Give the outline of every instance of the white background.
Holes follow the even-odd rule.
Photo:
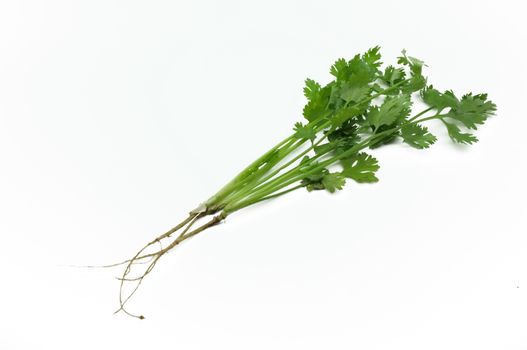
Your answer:
[[[527,349],[527,317],[526,130],[525,99],[527,27],[521,1],[136,1],[46,1],[2,0],[0,4],[0,349],[406,349]],[[170,227],[254,158],[290,133],[293,123],[301,119],[303,81],[307,76],[327,83],[329,66],[339,57],[350,57],[375,45],[382,45],[385,62],[393,62],[402,48],[427,62],[429,79],[437,88],[488,93],[498,106],[498,114],[477,133],[481,141],[473,147],[454,147],[438,128],[439,143],[423,152],[398,144],[374,152],[381,164],[378,185],[351,185],[336,195],[302,191],[229,217],[226,223],[190,241],[162,260],[129,307],[148,316],[142,321],[111,313],[117,308],[117,270],[72,268],[67,265],[103,264],[126,258],[155,235]]]

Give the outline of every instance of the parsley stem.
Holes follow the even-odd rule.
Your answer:
[[[251,189],[259,183],[260,179],[285,157],[304,144],[306,140],[294,140],[297,142],[292,142],[284,147],[284,154],[280,157],[276,156],[266,162],[265,165],[260,168],[245,179],[236,183],[236,188],[228,194],[222,199],[222,203],[230,202],[234,196],[239,196],[241,192],[245,190],[247,191]]]
[[[323,141],[327,138],[327,134],[326,134],[308,148],[280,167],[271,173],[264,177],[261,181],[261,183],[263,183],[277,174],[281,171],[285,169],[305,155],[311,151]]]
[[[295,157],[283,165],[268,174],[256,179],[251,183],[244,186],[237,192],[232,193],[230,196],[226,197],[224,201],[225,203],[234,202],[241,198],[246,196],[257,190],[264,184],[271,179],[281,171],[285,169],[313,149],[328,136],[325,135],[315,143]],[[305,139],[303,143],[301,144],[305,143]]]
[[[430,107],[426,109],[415,115],[415,116],[408,120],[409,123],[412,122],[421,116],[434,109],[434,107]]]
[[[278,150],[294,141],[293,134],[280,142],[257,159],[244,169],[230,181],[214,195],[207,200],[204,204],[206,208],[213,208],[223,199],[239,186],[240,182],[244,180],[249,176],[264,163]],[[211,211],[214,212],[214,209]]]
[[[300,165],[283,174],[275,179],[265,184],[249,195],[244,199],[235,198],[234,201],[226,205],[224,209],[225,213],[230,213],[257,202],[277,191],[294,183],[318,171],[327,167],[344,158],[348,157],[373,144],[375,140],[381,137],[395,133],[401,129],[402,125],[381,132],[371,136],[367,139],[352,147],[348,150],[342,153],[317,164],[316,166],[309,170],[304,172],[300,172]],[[419,119],[417,119],[432,109],[428,108],[417,114],[403,125],[411,124],[415,124],[426,121],[439,118],[441,114],[436,114],[432,116]]]
[[[265,177],[265,171],[269,170],[267,166],[260,170],[260,166],[269,162],[269,158],[273,156],[274,152],[281,150],[284,148],[288,150],[278,159],[277,163],[282,160],[288,155],[300,147],[306,140],[294,145],[294,135],[292,135],[275,146],[254,162],[252,163],[226,185],[217,193],[205,202],[206,207],[211,209],[208,212],[213,213],[222,208],[228,203],[235,199],[244,195],[254,189],[252,185],[256,183],[256,187],[260,186],[267,181],[313,149],[315,145],[313,145],[298,156],[270,174]],[[399,82],[370,96],[370,97],[352,105],[354,107],[366,103],[391,91],[397,88],[408,81],[408,79]],[[327,121],[315,129],[318,132],[328,127],[331,123]],[[326,116],[323,116],[308,123],[308,126],[314,126]],[[263,176],[263,180],[258,181],[260,175]],[[319,142],[319,143],[327,137],[325,135]]]
[[[300,184],[298,185],[290,188],[273,194],[263,197],[251,201],[246,205],[251,205],[259,202],[278,197],[287,193],[291,192],[300,188],[304,187],[304,185]]]

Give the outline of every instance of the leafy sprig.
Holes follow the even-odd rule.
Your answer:
[[[397,139],[416,149],[425,149],[430,147],[438,140],[423,123],[435,120],[444,125],[449,136],[455,143],[472,144],[478,141],[473,132],[497,111],[495,104],[489,100],[486,94],[476,94],[468,93],[459,98],[450,90],[441,92],[428,83],[423,71],[426,66],[423,61],[407,54],[404,49],[396,64],[382,68],[381,56],[379,47],[375,47],[362,54],[355,55],[351,60],[340,58],[330,68],[330,73],[335,79],[323,85],[311,79],[306,79],[303,91],[308,101],[303,109],[304,122],[298,122],[294,125],[292,134],[255,160],[214,195],[190,213],[189,217],[173,229],[158,237],[141,250],[131,259],[123,263],[127,265],[121,281],[120,310],[127,312],[124,307],[130,296],[124,297],[123,286],[126,282],[140,282],[152,269],[161,256],[185,240],[221,222],[229,215],[244,208],[303,188],[309,191],[323,190],[333,193],[343,189],[348,182],[373,183],[379,181],[377,174],[379,163],[367,150],[394,143]],[[152,259],[143,274],[135,278],[129,277],[132,265]],[[152,253],[145,253],[145,249],[169,239],[176,231],[181,233],[165,247]],[[412,111],[417,97],[428,107],[418,112]],[[206,217],[211,218],[196,229],[196,223]]]
[[[427,84],[427,78],[423,76],[424,62],[403,51],[396,64],[381,70],[379,47],[374,47],[363,54],[354,56],[351,60],[339,59],[330,67],[330,73],[335,79],[324,86],[311,79],[306,80],[304,93],[308,100],[304,110],[305,124],[295,123],[295,132],[286,145],[279,148],[287,149],[287,154],[293,154],[303,147],[308,140],[312,145],[302,152],[302,161],[295,167],[289,161],[287,169],[283,168],[255,182],[253,188],[227,189],[230,193],[224,198],[223,193],[214,197],[211,206],[217,206],[227,213],[236,211],[289,186],[304,187],[310,191],[325,189],[332,193],[344,187],[345,177],[360,182],[374,182],[378,180],[375,173],[378,169],[378,162],[364,151],[367,147],[373,149],[400,139],[409,146],[419,149],[429,148],[438,139],[422,123],[432,120],[440,120],[453,142],[471,144],[478,140],[471,132],[484,123],[496,110],[495,105],[483,94],[466,94],[459,98],[450,90],[442,92]],[[429,107],[412,116],[412,109],[416,96],[420,96],[422,101]],[[339,166],[343,169],[338,172],[330,171],[331,166]]]

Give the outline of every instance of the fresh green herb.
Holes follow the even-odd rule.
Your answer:
[[[466,94],[459,99],[451,90],[442,92],[427,84],[427,80],[422,74],[424,62],[408,55],[404,50],[395,65],[389,65],[383,71],[381,67],[379,47],[374,47],[363,54],[354,56],[351,60],[339,59],[329,69],[335,79],[324,86],[311,79],[306,80],[303,92],[308,101],[303,110],[305,121],[296,123],[290,136],[280,142],[243,170],[215,194],[197,208],[191,211],[188,217],[175,227],[147,244],[132,258],[122,263],[126,266],[121,280],[120,299],[120,309],[132,316],[124,306],[161,257],[182,242],[199,233],[220,223],[231,214],[254,204],[303,188],[309,191],[326,190],[331,193],[342,190],[347,182],[370,183],[377,182],[378,161],[365,151],[389,144],[400,139],[409,146],[419,149],[427,148],[436,142],[436,138],[423,123],[435,120],[443,124],[450,138],[456,143],[471,144],[478,141],[472,133],[497,111],[495,104],[488,100],[485,94]],[[411,110],[418,100],[427,107],[416,113]],[[132,276],[132,268],[145,267],[137,276]],[[131,284],[134,288],[127,293],[126,286]],[[159,244],[160,248],[154,249]]]

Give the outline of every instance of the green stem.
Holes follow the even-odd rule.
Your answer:
[[[224,210],[229,213],[236,211],[254,202],[258,201],[258,198],[264,198],[275,192],[320,170],[342,159],[350,156],[371,145],[376,139],[399,131],[402,125],[396,127],[371,136],[367,139],[342,153],[317,164],[318,165],[306,172],[300,172],[300,166],[295,167],[288,172],[277,178],[269,182],[245,198],[240,199],[227,205]],[[440,118],[440,114],[435,115],[417,120],[415,120],[429,110],[421,112],[409,120],[409,122],[403,125],[419,123],[434,119]]]
[[[292,159],[275,170],[259,179],[258,183],[254,186],[249,186],[244,188],[236,194],[236,197],[242,197],[248,193],[257,189],[266,183],[267,181],[275,176],[283,170],[287,168],[292,164],[311,151],[323,141],[327,138],[326,134],[315,143],[310,146],[310,147],[303,151]]]
[[[272,159],[268,160],[265,165],[253,173],[242,181],[238,182],[236,187],[228,194],[222,198],[218,205],[221,209],[224,205],[223,203],[227,203],[231,201],[235,197],[240,196],[240,192],[244,190],[253,188],[255,185],[261,181],[260,179],[289,154],[300,147],[306,140],[295,140],[295,142],[290,142],[288,145],[284,146],[283,153],[285,153],[280,156],[276,156]]]
[[[434,107],[430,107],[417,114],[415,116],[408,120],[408,123],[410,123],[412,122],[421,116],[430,111],[434,109]]]
[[[276,151],[280,150],[282,146],[289,147],[294,139],[294,134],[279,143],[243,170],[217,193],[206,201],[205,206],[209,209],[209,213],[213,213],[223,208],[227,202],[231,202],[233,197],[239,197],[239,190],[241,187],[244,194],[254,189],[254,185],[259,186],[277,174],[295,161],[299,159],[298,157],[288,163],[286,167],[281,167],[278,171],[274,171],[272,176],[266,176],[262,182],[261,178],[265,175],[265,172],[258,172],[261,166],[269,161],[269,158],[273,156]],[[406,79],[383,90],[358,103],[355,103],[354,106],[358,106],[362,104],[367,103],[374,99],[383,95],[405,83],[409,79]],[[306,140],[304,140],[281,156],[277,163],[283,159],[288,155],[300,147]],[[321,117],[309,122],[307,126],[314,126],[325,118]],[[331,124],[327,122],[316,128],[317,133]]]
[[[263,182],[256,186],[252,188],[247,188],[241,191],[231,198],[230,202],[226,203],[224,207],[228,209],[229,206],[232,206],[233,203],[239,202],[249,197],[253,197],[263,189],[264,187],[267,188],[272,185],[278,181],[283,180],[287,176],[288,176],[300,166],[300,164],[274,179],[272,179],[268,182]],[[314,156],[310,160],[310,162],[322,157],[333,150],[333,148],[329,148],[324,151]],[[269,191],[270,194],[275,191]]]
[[[294,140],[292,135],[291,135],[280,142],[257,159],[244,169],[230,181],[214,195],[208,199],[205,203],[206,208],[213,207],[222,200],[228,195],[235,189],[239,186],[240,182],[244,180],[263,164],[278,150],[283,146]]]
[[[304,185],[300,185],[302,184],[296,186],[279,192],[263,197],[250,201],[251,202],[246,205],[250,205],[263,201],[278,197],[285,194],[304,187]]]

